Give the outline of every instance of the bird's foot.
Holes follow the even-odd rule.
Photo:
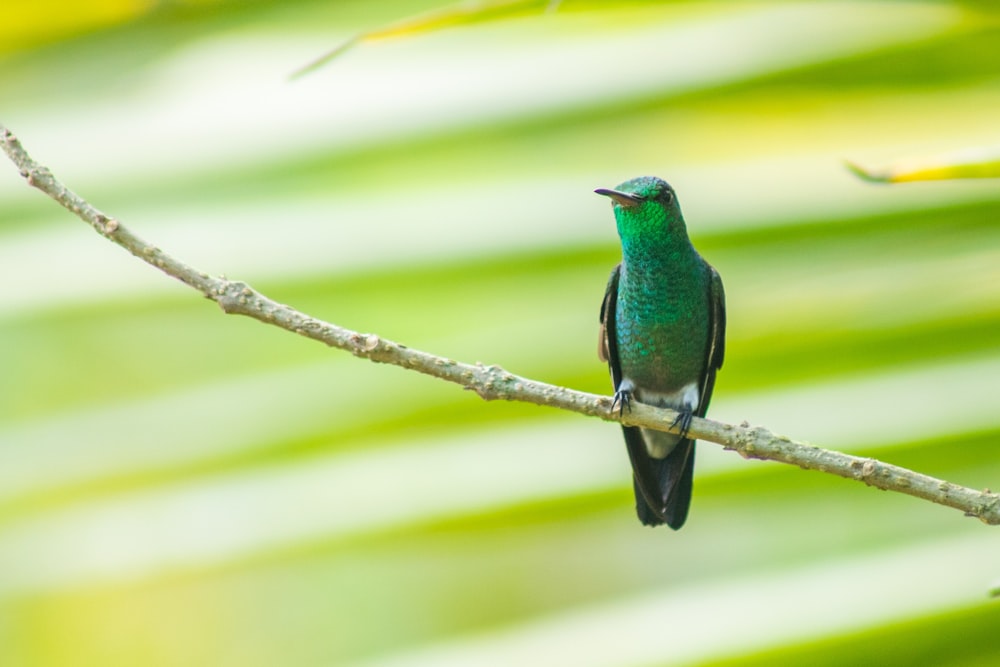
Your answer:
[[[613,414],[616,407],[618,408],[619,417],[622,416],[626,407],[630,413],[631,411],[632,392],[628,389],[619,389],[614,395],[611,410]]]
[[[692,422],[693,412],[691,408],[684,408],[679,413],[672,423],[670,428],[675,428],[679,427],[679,434],[681,438],[686,438]]]

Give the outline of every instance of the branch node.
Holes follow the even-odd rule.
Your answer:
[[[46,167],[38,166],[20,173],[27,181],[30,186],[39,187],[40,183],[51,178],[52,174]]]
[[[353,346],[353,352],[358,356],[367,356],[377,348],[380,344],[381,340],[379,336],[375,334],[366,334],[354,332],[348,337]]]
[[[119,221],[117,219],[109,217],[102,213],[99,212],[94,215],[96,224],[100,226],[102,233],[107,236],[114,234],[119,229],[120,225]]]
[[[245,312],[248,301],[248,297],[254,295],[253,291],[245,282],[222,279],[217,285],[213,291],[214,293],[211,298],[215,300],[223,311],[228,314]]]

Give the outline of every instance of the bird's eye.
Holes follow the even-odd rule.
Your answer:
[[[668,189],[661,193],[660,198],[664,204],[668,204],[672,203],[674,197],[674,193]]]

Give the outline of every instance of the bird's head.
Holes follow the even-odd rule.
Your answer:
[[[596,189],[595,193],[612,198],[619,234],[623,239],[668,234],[679,225],[683,229],[683,221],[675,192],[669,184],[657,177],[645,176],[631,179],[619,185],[614,189]]]

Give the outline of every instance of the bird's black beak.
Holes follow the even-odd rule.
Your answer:
[[[610,189],[600,188],[593,191],[597,194],[611,198],[620,205],[627,208],[637,206],[643,202],[644,198],[634,194]]]

